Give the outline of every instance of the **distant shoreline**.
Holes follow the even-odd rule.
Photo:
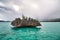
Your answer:
[[[10,21],[0,21],[1,22],[12,22]]]
[[[60,22],[60,21],[39,21],[42,22]]]

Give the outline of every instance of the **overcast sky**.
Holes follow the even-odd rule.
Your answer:
[[[48,19],[53,19],[60,18],[60,0],[0,0],[0,21],[1,19],[6,20],[12,20],[18,17],[21,17],[22,13],[26,16],[38,19],[42,20],[45,19],[45,20]]]

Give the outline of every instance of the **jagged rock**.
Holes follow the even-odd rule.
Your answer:
[[[37,26],[41,26],[40,22],[38,20],[30,18],[25,17],[27,18],[24,17],[26,16],[22,16],[22,19],[18,18],[17,18],[11,22],[11,26],[12,25],[16,27],[28,27],[33,26],[31,27]]]

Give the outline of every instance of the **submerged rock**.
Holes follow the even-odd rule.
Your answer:
[[[30,18],[28,18],[24,16],[22,16],[22,19],[18,18],[17,18],[11,22],[11,25],[17,27],[30,27],[41,26],[40,22],[38,20]]]

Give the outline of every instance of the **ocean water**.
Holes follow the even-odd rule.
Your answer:
[[[38,26],[37,28],[12,28],[13,26],[12,27],[10,23],[12,22],[0,22],[0,40],[60,40],[60,22],[41,22],[42,26]]]

